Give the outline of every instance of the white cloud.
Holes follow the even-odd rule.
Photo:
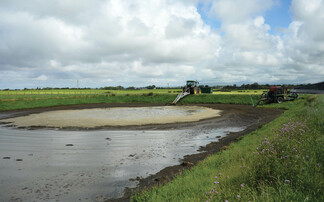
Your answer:
[[[217,0],[215,1],[211,0],[208,2],[212,2],[212,6],[210,11],[210,15],[213,15],[221,19],[223,23],[238,23],[243,22],[250,19],[252,17],[254,17],[264,13],[265,11],[269,9],[275,4],[275,0]]]
[[[316,79],[323,78],[324,74],[324,36],[324,28],[322,25],[324,20],[324,16],[323,12],[324,8],[324,1],[320,0],[312,0],[308,1],[294,0],[292,2],[291,9],[294,15],[293,17],[294,21],[290,25],[284,37],[285,44],[284,45],[284,54],[288,56],[289,60],[283,65],[286,67],[292,69],[297,70],[301,73],[306,74],[303,76],[307,77],[311,75]]]
[[[197,79],[214,83],[291,82],[296,83],[320,79],[323,75],[324,29],[321,25],[324,20],[324,3],[320,0],[293,0],[291,7],[293,21],[281,37],[269,34],[270,27],[264,17],[264,13],[275,5],[278,0],[202,0],[198,2],[209,5],[208,15],[221,21],[221,28],[214,30],[204,23],[196,8],[198,0],[184,0],[180,1],[158,0],[147,1],[133,0],[118,0],[94,1],[90,0],[70,1],[59,0],[48,2],[37,0],[29,1],[13,0],[0,2],[0,88],[10,87],[15,79],[18,84],[12,87],[24,87],[29,81],[40,80],[46,87],[50,81],[61,81],[63,86],[76,79],[87,81],[93,86],[114,85],[120,84],[128,86],[153,84],[160,85],[182,85],[186,79]]]

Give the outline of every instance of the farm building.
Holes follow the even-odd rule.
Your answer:
[[[304,94],[324,94],[324,82],[320,82],[320,83],[311,84],[299,87],[291,90],[291,92],[294,92]]]

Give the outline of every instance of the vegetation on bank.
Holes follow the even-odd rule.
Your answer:
[[[135,95],[130,94],[122,95],[109,94],[101,95],[38,95],[28,96],[24,95],[18,96],[0,96],[0,111],[34,108],[42,107],[46,107],[66,105],[86,104],[103,103],[157,103],[162,104],[171,103],[177,96],[173,94],[165,94],[143,93],[145,94]],[[252,104],[251,98],[253,98],[255,102],[259,97],[259,95],[239,95],[209,94],[203,94],[199,95],[191,95],[184,98],[178,104],[201,103],[212,103],[217,104],[221,103],[230,104]]]
[[[280,104],[270,104],[265,107],[284,107],[288,110],[283,113],[279,118],[265,125],[218,153],[209,157],[191,169],[185,171],[175,179],[165,185],[158,187],[154,187],[144,192],[138,193],[132,197],[132,201],[253,201],[324,201],[324,196],[323,192],[324,188],[324,153],[323,149],[324,139],[324,95],[313,96],[312,95],[291,102],[287,102]]]
[[[139,193],[133,196],[132,201],[235,201],[239,200],[248,201],[324,201],[323,191],[324,187],[324,154],[323,150],[324,138],[324,95],[303,97],[292,102],[285,102],[281,104],[262,105],[266,107],[283,108],[289,109],[278,118],[270,123],[247,135],[238,142],[231,145],[217,154],[213,155],[206,159],[190,170],[185,171],[174,180],[164,186],[151,188],[145,192]],[[155,93],[147,92],[139,94],[134,93],[120,94],[116,93],[96,94],[65,94],[47,95],[43,94],[23,95],[9,95],[1,94],[0,99],[0,111],[31,108],[94,103],[157,103],[161,104],[170,103],[175,99],[175,93]],[[220,94],[205,94],[188,96],[181,100],[179,104],[201,103],[252,104],[251,98],[256,102],[260,96],[259,94],[253,95],[236,93],[230,94]]]

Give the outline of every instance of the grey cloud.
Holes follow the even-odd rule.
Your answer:
[[[35,83],[44,85],[55,84],[55,79],[63,86],[73,84],[72,80],[81,80],[90,85],[145,85],[151,84],[162,85],[182,85],[186,79],[196,79],[216,84],[228,83],[269,82],[300,82],[319,79],[324,76],[323,68],[324,58],[323,27],[318,24],[324,20],[321,12],[323,8],[323,2],[314,7],[312,12],[304,12],[308,1],[296,0],[292,2],[293,21],[281,37],[268,34],[269,26],[262,16],[266,10],[270,9],[276,1],[246,0],[230,0],[204,1],[213,4],[211,13],[223,22],[220,30],[213,30],[203,22],[195,7],[198,1],[142,1],[138,0],[126,1],[95,1],[89,0],[67,1],[63,0],[49,1],[35,0],[31,1],[13,0],[0,2],[0,89],[12,86],[23,87],[30,83]]]

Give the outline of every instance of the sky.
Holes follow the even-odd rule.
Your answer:
[[[100,87],[121,85],[125,87],[132,86],[138,87],[151,85],[162,86],[183,86],[186,80],[196,80],[205,85],[250,84],[256,82],[260,84],[295,84],[320,82],[324,80],[324,0],[156,0],[54,0],[50,1],[38,0],[1,0],[0,5],[0,89],[14,89],[44,87],[78,87]]]

